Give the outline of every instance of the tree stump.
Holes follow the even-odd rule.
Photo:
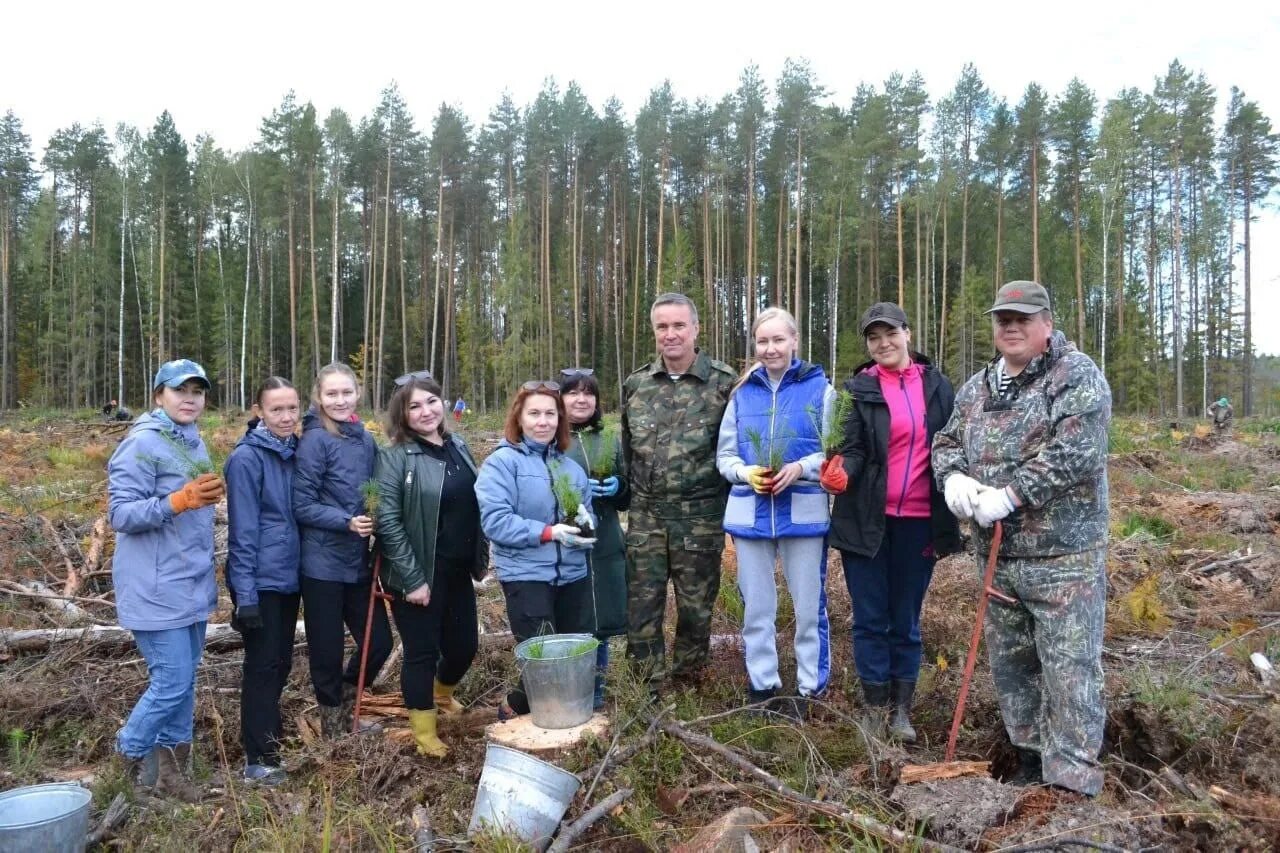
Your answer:
[[[563,729],[548,729],[534,725],[531,715],[521,715],[512,720],[493,723],[485,728],[487,740],[544,758],[554,758],[579,744],[588,735],[601,740],[605,738],[609,725],[608,717],[602,713],[596,713],[587,722],[575,727]]]

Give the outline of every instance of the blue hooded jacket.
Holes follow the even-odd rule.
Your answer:
[[[190,462],[210,459],[195,424],[178,426],[158,410],[139,417],[108,462],[109,519],[117,538],[112,571],[119,625],[132,630],[152,631],[184,628],[207,620],[218,603],[213,557],[214,506],[174,514],[167,497],[190,481],[187,471]]]
[[[482,530],[490,542],[492,559],[496,575],[501,582],[543,582],[558,586],[570,584],[587,576],[587,550],[566,547],[555,541],[543,543],[541,537],[545,527],[561,522],[562,511],[552,490],[551,465],[562,466],[583,498],[583,503],[590,511],[590,492],[586,474],[578,464],[552,446],[543,445],[525,438],[513,445],[504,439],[480,467],[475,488],[480,511]]]
[[[292,507],[292,496],[296,439],[282,440],[260,427],[251,430],[241,439],[227,460],[224,473],[228,494],[229,533],[226,578],[238,606],[257,605],[259,592],[296,593],[300,585],[299,563],[300,553],[299,534]]]
[[[338,423],[339,435],[329,433],[313,407],[303,418],[303,434],[296,449],[292,504],[300,535],[300,560],[302,575],[317,580],[357,583],[369,580],[368,541],[349,530],[348,523],[351,518],[365,513],[361,484],[373,477],[378,447],[360,422]]]

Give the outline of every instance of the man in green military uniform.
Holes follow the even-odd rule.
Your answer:
[[[975,540],[979,575],[992,539],[991,526],[1002,519],[1005,530],[993,586],[1016,599],[1013,604],[992,603],[985,627],[990,665],[1006,729],[1021,758],[1016,781],[1051,784],[1092,796],[1100,792],[1105,776],[1098,760],[1106,720],[1101,659],[1106,597],[1106,551],[1108,532],[1108,486],[1106,466],[1111,405],[1110,387],[1094,362],[1054,328],[1048,293],[1038,282],[1014,281],[1001,287],[992,306],[993,336],[998,355],[959,390],[949,424],[933,438],[932,459],[936,479],[953,514],[977,521]]]
[[[699,327],[696,306],[684,295],[669,292],[658,297],[650,310],[658,356],[626,378],[623,391],[621,438],[633,495],[627,534],[628,656],[639,664],[650,666],[654,684],[665,674],[663,625],[668,579],[674,584],[677,618],[671,675],[694,678],[707,662],[712,610],[719,591],[726,485],[715,466],[716,445],[721,419],[737,376],[730,367],[696,348]]]

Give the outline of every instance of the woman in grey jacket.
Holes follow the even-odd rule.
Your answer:
[[[204,408],[209,382],[203,368],[192,360],[180,359],[162,364],[153,381],[155,409],[139,418],[108,462],[109,518],[117,538],[112,571],[120,625],[131,630],[148,667],[149,684],[117,736],[116,749],[125,758],[128,781],[155,787],[155,791],[194,803],[200,796],[187,777],[193,738],[196,672],[201,658],[208,617],[218,604],[213,559],[214,506],[226,490],[221,477],[209,471],[209,457],[195,423]]]
[[[537,635],[553,633],[594,633],[597,624],[585,553],[596,541],[582,536],[579,526],[563,522],[565,511],[552,484],[557,477],[580,496],[582,510],[590,515],[591,492],[585,471],[564,453],[570,446],[569,427],[558,382],[526,381],[511,402],[504,430],[504,438],[482,466],[476,484],[483,533],[490,540],[494,569],[504,591],[510,627],[517,642]],[[516,686],[499,709],[500,719],[529,712],[528,700],[522,685]]]

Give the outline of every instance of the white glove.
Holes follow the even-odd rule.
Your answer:
[[[952,514],[959,518],[973,518],[979,494],[987,488],[973,478],[960,473],[953,473],[946,480],[944,486],[944,494],[946,503]]]
[[[552,526],[551,539],[571,548],[587,549],[592,547],[597,541],[593,538],[585,538],[579,535],[580,529],[574,526],[560,523]]]
[[[986,528],[992,526],[995,521],[1002,520],[1014,511],[1015,507],[1007,489],[999,489],[985,488],[978,496],[974,510],[974,518],[981,527]]]

